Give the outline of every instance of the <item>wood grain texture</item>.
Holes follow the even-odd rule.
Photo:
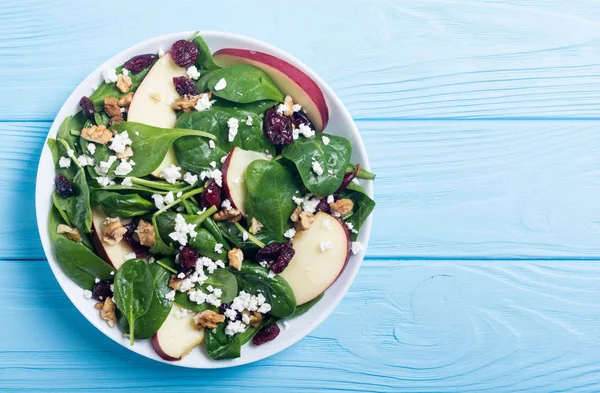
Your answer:
[[[599,125],[595,122],[438,121],[418,122],[403,121],[359,121],[358,125],[365,141],[373,169],[378,175],[374,185],[378,206],[375,212],[372,238],[368,251],[369,257],[434,258],[600,258],[600,211],[597,207],[600,196],[600,171],[597,158],[600,154],[600,140]],[[33,196],[38,157],[50,123],[4,123],[6,133],[11,143],[0,144],[0,152],[9,171],[0,171],[0,198],[9,202],[0,206],[0,216],[8,218],[15,226],[0,226],[0,258],[44,259],[37,234]]]
[[[308,0],[293,6],[294,12],[281,12],[275,17],[264,9],[273,9],[272,1],[206,1],[180,0],[177,7],[151,6],[147,0],[88,2],[75,1],[43,2],[36,0],[11,1],[0,3],[0,120],[51,120],[74,87],[90,72],[114,54],[138,42],[161,34],[185,30],[226,30],[259,38],[287,50],[308,64],[331,84],[356,118],[552,118],[569,117],[600,118],[600,9],[596,0],[563,1],[559,0],[532,1],[366,0],[348,2]],[[98,15],[107,15],[98,24]],[[131,23],[147,20],[153,23]]]
[[[332,315],[308,337],[284,352],[256,364],[228,370],[207,371],[180,369],[152,362],[124,350],[91,327],[69,302],[56,283],[45,261],[5,261],[0,262],[0,309],[11,315],[10,322],[0,326],[0,389],[36,391],[102,391],[121,390],[161,392],[176,385],[178,391],[198,391],[199,386],[210,386],[213,392],[229,392],[235,389],[301,392],[314,391],[397,392],[402,391],[443,392],[592,391],[598,379],[597,353],[600,349],[600,308],[598,304],[600,265],[597,261],[573,262],[547,262],[475,261],[469,262],[441,261],[424,264],[420,261],[367,261],[345,299]]]

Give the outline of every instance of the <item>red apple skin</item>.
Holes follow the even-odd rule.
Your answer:
[[[100,236],[100,231],[95,226],[92,222],[92,230],[91,239],[95,249],[97,253],[105,262],[111,266],[116,269],[115,265],[111,261],[102,243]]]
[[[181,357],[177,358],[171,356],[165,353],[162,349],[159,343],[158,338],[158,334],[156,334],[152,337],[151,341],[153,349],[154,349],[158,356],[167,361],[176,361],[181,360]]]
[[[273,78],[269,69],[265,69],[261,66],[263,64],[284,74],[297,85],[299,89],[304,91],[313,102],[318,112],[319,118],[316,122],[311,114],[309,114],[317,132],[321,132],[327,125],[329,118],[329,113],[327,104],[324,96],[318,85],[306,74],[295,66],[281,59],[266,53],[250,50],[234,48],[224,48],[214,53],[213,56],[216,62],[226,64],[246,63],[262,69]],[[293,94],[284,91],[285,94]]]
[[[231,203],[233,208],[239,209],[239,207],[235,205],[234,201],[232,200],[228,182],[226,181],[229,168],[232,156],[232,152],[235,150],[231,150],[228,155],[226,159],[223,164],[221,169],[223,181],[223,189],[225,194],[227,198]]]

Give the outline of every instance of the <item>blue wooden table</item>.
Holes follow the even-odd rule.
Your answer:
[[[600,3],[596,0],[395,0],[275,2],[271,1],[77,1],[5,0],[0,3],[0,197],[0,390],[4,391],[283,392],[343,391],[372,392],[422,391],[427,392],[600,391],[600,235]],[[347,296],[327,321],[294,347],[258,363],[233,369],[209,371],[183,369],[153,362],[128,352],[95,330],[66,299],[47,266],[35,226],[34,182],[39,153],[52,120],[69,93],[99,63],[135,43],[165,33],[197,29],[230,31],[259,38],[287,50],[309,65],[329,83],[346,104],[362,132],[377,177],[374,227],[365,262]]]

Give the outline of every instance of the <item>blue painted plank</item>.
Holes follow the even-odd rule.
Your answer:
[[[37,0],[9,1],[0,3],[0,120],[51,120],[68,95],[85,76],[111,56],[140,41],[170,32],[201,29],[230,31],[259,38],[287,50],[314,68],[339,94],[356,118],[495,118],[600,117],[600,23],[600,9],[596,0],[526,2],[519,0],[492,1],[396,0],[378,0],[346,2],[309,0],[289,6],[294,12],[277,12],[272,1],[208,1],[180,0],[175,7],[164,7],[162,2],[143,0],[122,1],[111,0],[95,3],[73,1],[43,2]]]
[[[149,361],[128,352],[99,333],[73,308],[56,283],[45,261],[0,261],[0,308],[11,318],[0,326],[0,389],[55,391],[104,391],[114,389],[137,391],[160,392],[175,386],[178,391],[197,391],[200,386],[210,386],[211,391],[228,392],[239,388],[250,392],[263,390],[301,392],[316,391],[396,392],[400,391],[473,392],[557,391],[596,390],[598,377],[600,342],[600,308],[598,304],[600,267],[598,261],[574,262],[544,262],[476,261],[468,262],[446,261],[431,262],[390,260],[366,262],[348,294],[329,319],[306,338],[286,351],[256,364],[229,370],[205,371],[179,369]]]

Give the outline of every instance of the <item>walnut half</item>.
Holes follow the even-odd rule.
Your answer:
[[[251,225],[249,229],[249,232],[254,235],[256,235],[263,227],[263,225],[257,220],[253,217],[252,217],[251,221]]]
[[[298,231],[304,231],[309,229],[312,224],[315,220],[315,218],[313,214],[307,211],[302,211],[299,215],[297,220],[295,223],[295,229]]]
[[[102,319],[106,320],[108,325],[112,328],[117,321],[116,312],[116,305],[111,297],[107,297],[105,301],[96,303],[95,308],[100,310]]]
[[[143,220],[140,220],[134,235],[140,243],[141,245],[149,247],[153,247],[156,242],[156,237],[153,225]]]
[[[103,145],[107,143],[112,139],[113,135],[111,131],[107,129],[105,125],[96,126],[98,125],[94,125],[89,128],[83,128],[81,133],[81,137],[89,141]]]
[[[352,200],[344,198],[345,199],[340,199],[334,202],[329,203],[329,205],[331,209],[332,214],[335,216],[343,216],[349,213],[353,210],[354,204]]]
[[[122,74],[120,74],[116,83],[116,87],[123,93],[127,93],[131,88],[133,84],[130,76],[126,76]]]
[[[238,248],[234,248],[229,251],[228,252],[229,265],[233,268],[237,269],[238,271],[241,270],[242,263],[244,256],[242,250]]]
[[[105,243],[112,245],[119,243],[127,232],[127,228],[123,227],[122,223],[121,223],[119,218],[108,218],[103,222],[102,231],[102,238]]]
[[[104,99],[104,108],[107,114],[111,119],[110,123],[111,125],[120,123],[124,121],[120,108],[119,103],[118,105],[119,100],[114,97],[108,97]]]
[[[78,229],[70,227],[64,224],[59,224],[57,227],[57,234],[63,234],[69,239],[77,242],[81,242],[82,238],[80,233]]]
[[[213,220],[218,221],[222,221],[235,222],[239,221],[242,217],[241,213],[238,209],[231,208],[230,209],[218,211],[212,216]]]
[[[210,328],[208,329],[216,328],[218,324],[225,321],[225,316],[214,312],[210,310],[206,310],[194,316],[193,320],[198,328]]]

